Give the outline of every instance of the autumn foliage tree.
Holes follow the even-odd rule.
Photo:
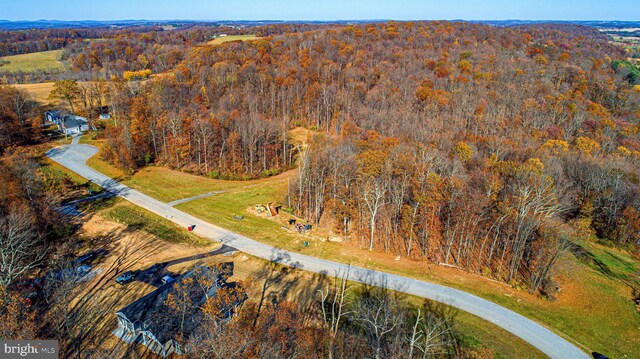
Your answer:
[[[117,121],[107,131],[103,158],[131,170],[153,163],[215,178],[245,179],[271,175],[296,167],[297,173],[285,200],[299,216],[332,229],[335,234],[362,248],[458,266],[535,290],[550,285],[556,256],[572,232],[592,233],[617,243],[628,243],[635,238],[634,211],[640,210],[634,173],[640,158],[640,143],[637,139],[640,97],[619,62],[627,55],[594,29],[564,25],[497,27],[466,23],[430,22],[385,23],[342,26],[297,27],[290,25],[259,27],[263,39],[210,46],[190,40],[204,37],[199,30],[184,38],[189,51],[176,48],[185,32],[170,34],[120,34],[106,42],[115,48],[96,43],[83,53],[90,64],[114,75],[108,87]],[[133,85],[121,78],[124,71],[143,71],[148,69],[159,75]],[[288,138],[293,127],[306,127],[312,134],[303,147]],[[162,44],[152,48],[154,39]]]

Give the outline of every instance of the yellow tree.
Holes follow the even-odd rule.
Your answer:
[[[66,101],[68,104],[72,112],[74,112],[73,102],[77,100],[82,96],[82,92],[76,80],[59,80],[54,83],[52,91],[50,92],[49,99],[51,100]]]
[[[599,143],[587,137],[578,137],[575,141],[575,145],[578,150],[585,155],[589,156],[600,149],[601,148]]]

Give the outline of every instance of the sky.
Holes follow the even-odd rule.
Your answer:
[[[640,0],[532,0],[528,1],[506,0],[321,0],[310,1],[298,0],[143,0],[0,0],[0,20],[114,20],[135,19],[158,20],[357,20],[380,19],[407,20],[503,20],[510,19],[533,20],[631,20],[640,21]]]

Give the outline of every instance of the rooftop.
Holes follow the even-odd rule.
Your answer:
[[[183,300],[189,303],[186,317],[191,319],[184,323],[183,334],[187,337],[195,328],[201,315],[200,306],[207,298],[215,294],[218,288],[225,286],[231,286],[225,281],[233,274],[233,262],[220,264],[220,268],[200,266],[186,273],[175,280],[160,287],[151,293],[130,304],[118,312],[125,316],[130,322],[144,330],[150,331],[162,344],[174,338],[180,324],[180,314],[167,303],[167,298],[172,295],[179,300]]]
[[[87,124],[86,118],[80,116],[72,115],[64,115],[62,122],[65,128],[69,128],[82,126]]]

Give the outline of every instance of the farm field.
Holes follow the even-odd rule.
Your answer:
[[[45,71],[55,72],[56,71],[64,71],[66,68],[64,64],[58,60],[63,50],[51,50],[53,51],[48,51],[24,54],[0,57],[0,63],[8,62],[0,67],[0,72],[16,72],[20,71],[24,72]]]
[[[286,192],[288,182],[295,172],[291,171],[270,178],[245,182],[215,180],[171,170],[164,167],[145,167],[129,177],[95,156],[88,163],[103,173],[117,177],[131,187],[166,202],[214,191],[223,191],[223,193],[177,205],[179,209],[225,228],[277,247],[319,257],[421,279],[455,287],[493,301],[546,325],[584,349],[610,353],[623,358],[625,353],[636,352],[640,347],[640,315],[631,300],[633,283],[637,283],[638,266],[632,256],[625,251],[600,245],[594,239],[576,239],[572,250],[564,253],[556,280],[563,292],[557,294],[557,301],[550,301],[466,271],[438,266],[431,263],[404,258],[395,261],[394,255],[374,252],[348,244],[326,241],[329,231],[321,228],[315,229],[308,236],[283,229],[276,221],[254,215],[246,210],[256,205],[281,200]],[[244,215],[242,222],[235,219],[234,215]],[[309,241],[308,247],[302,244]]]
[[[17,84],[11,86],[27,91],[37,102],[39,102],[42,104],[50,104],[49,95],[53,88],[54,82],[43,82],[41,83]],[[84,82],[80,81],[79,85],[88,84],[88,82]]]
[[[41,103],[48,103],[49,101],[48,97],[50,93],[53,88],[53,82],[45,82],[43,83],[21,84],[12,85],[17,88],[25,90],[37,101]]]
[[[254,35],[229,35],[227,36],[217,37],[207,42],[207,45],[218,45],[226,42],[235,41],[242,41],[253,40],[259,38]]]

